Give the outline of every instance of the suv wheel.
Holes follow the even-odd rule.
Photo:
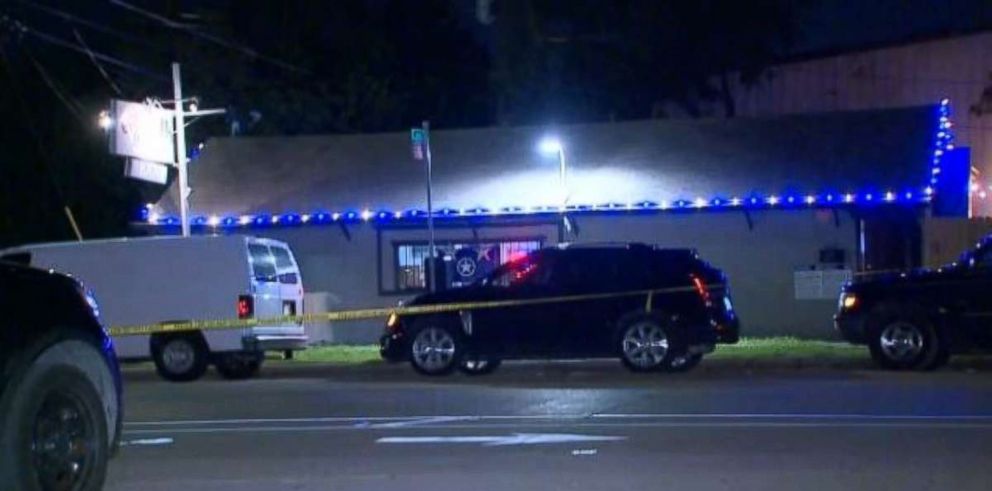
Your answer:
[[[199,333],[176,335],[152,339],[152,357],[158,374],[164,379],[175,382],[184,382],[196,380],[204,374],[208,366],[209,350]]]
[[[676,338],[671,328],[653,317],[641,316],[630,320],[625,323],[620,335],[620,348],[621,360],[628,369],[635,372],[646,372],[660,370],[670,365],[684,350]]]
[[[892,317],[880,323],[872,329],[869,341],[869,350],[874,361],[883,368],[898,370],[918,369],[923,370],[933,369],[947,361],[948,356],[933,325],[922,316],[909,315]]]
[[[501,359],[494,357],[490,357],[471,355],[467,355],[461,362],[458,367],[459,371],[467,375],[473,376],[491,374],[501,365]]]
[[[0,441],[0,480],[14,489],[35,490],[72,490],[95,491],[101,489],[105,476],[110,450],[108,439],[109,431],[99,387],[81,370],[73,366],[35,363],[5,397],[0,405],[4,419]]]
[[[462,354],[462,346],[456,330],[443,325],[435,319],[424,323],[422,328],[417,329],[411,340],[409,358],[414,369],[423,375],[448,375],[460,365]]]

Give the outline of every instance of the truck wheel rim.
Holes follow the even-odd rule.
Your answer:
[[[433,327],[428,327],[418,333],[413,343],[412,348],[414,359],[418,366],[428,371],[436,371],[444,369],[452,363],[455,353],[455,342],[451,335],[445,330]]]
[[[163,363],[168,370],[173,373],[184,373],[192,369],[196,355],[194,348],[187,340],[174,340],[167,343],[162,350],[162,359]]]
[[[897,322],[889,325],[883,330],[880,336],[880,346],[885,355],[889,358],[895,360],[909,360],[919,355],[923,348],[923,334],[917,326],[906,322]]]
[[[640,322],[627,329],[622,342],[622,347],[625,358],[636,366],[643,368],[650,368],[660,364],[668,352],[669,346],[667,335],[661,327],[651,322]]]
[[[84,480],[98,444],[96,439],[91,416],[82,402],[71,394],[56,392],[52,392],[46,396],[35,418],[32,437],[32,451],[34,468],[42,488],[48,490],[74,490]]]

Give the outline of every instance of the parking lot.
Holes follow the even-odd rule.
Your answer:
[[[123,449],[111,465],[106,489],[214,489],[218,490],[471,488],[483,483],[486,489],[604,489],[624,487],[706,489],[985,489],[990,476],[986,461],[992,450],[992,386],[987,362],[978,360],[933,373],[897,373],[819,363],[807,366],[755,366],[713,362],[692,373],[677,375],[633,375],[613,361],[510,363],[489,377],[427,378],[413,374],[407,365],[361,364],[351,366],[276,362],[256,379],[231,383],[213,375],[193,384],[161,382],[145,365],[125,368],[126,418]]]

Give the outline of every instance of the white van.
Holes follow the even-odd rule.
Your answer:
[[[304,295],[301,276],[290,248],[283,242],[248,236],[215,236],[130,238],[30,245],[0,251],[0,259],[67,273],[82,281],[95,295],[99,302],[101,318],[106,326],[144,325],[179,321],[239,318],[268,318],[302,313]],[[227,378],[247,378],[257,373],[266,351],[304,350],[307,339],[302,323],[149,335],[114,337],[118,358],[126,360],[152,359],[160,376],[173,381],[195,381],[211,363]]]

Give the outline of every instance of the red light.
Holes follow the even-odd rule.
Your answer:
[[[711,306],[711,301],[710,294],[707,287],[699,276],[691,276],[693,284],[697,292],[704,301],[707,306]]]
[[[252,317],[254,310],[254,306],[253,297],[249,295],[242,295],[238,297],[237,306],[237,314],[239,319],[244,319]]]

